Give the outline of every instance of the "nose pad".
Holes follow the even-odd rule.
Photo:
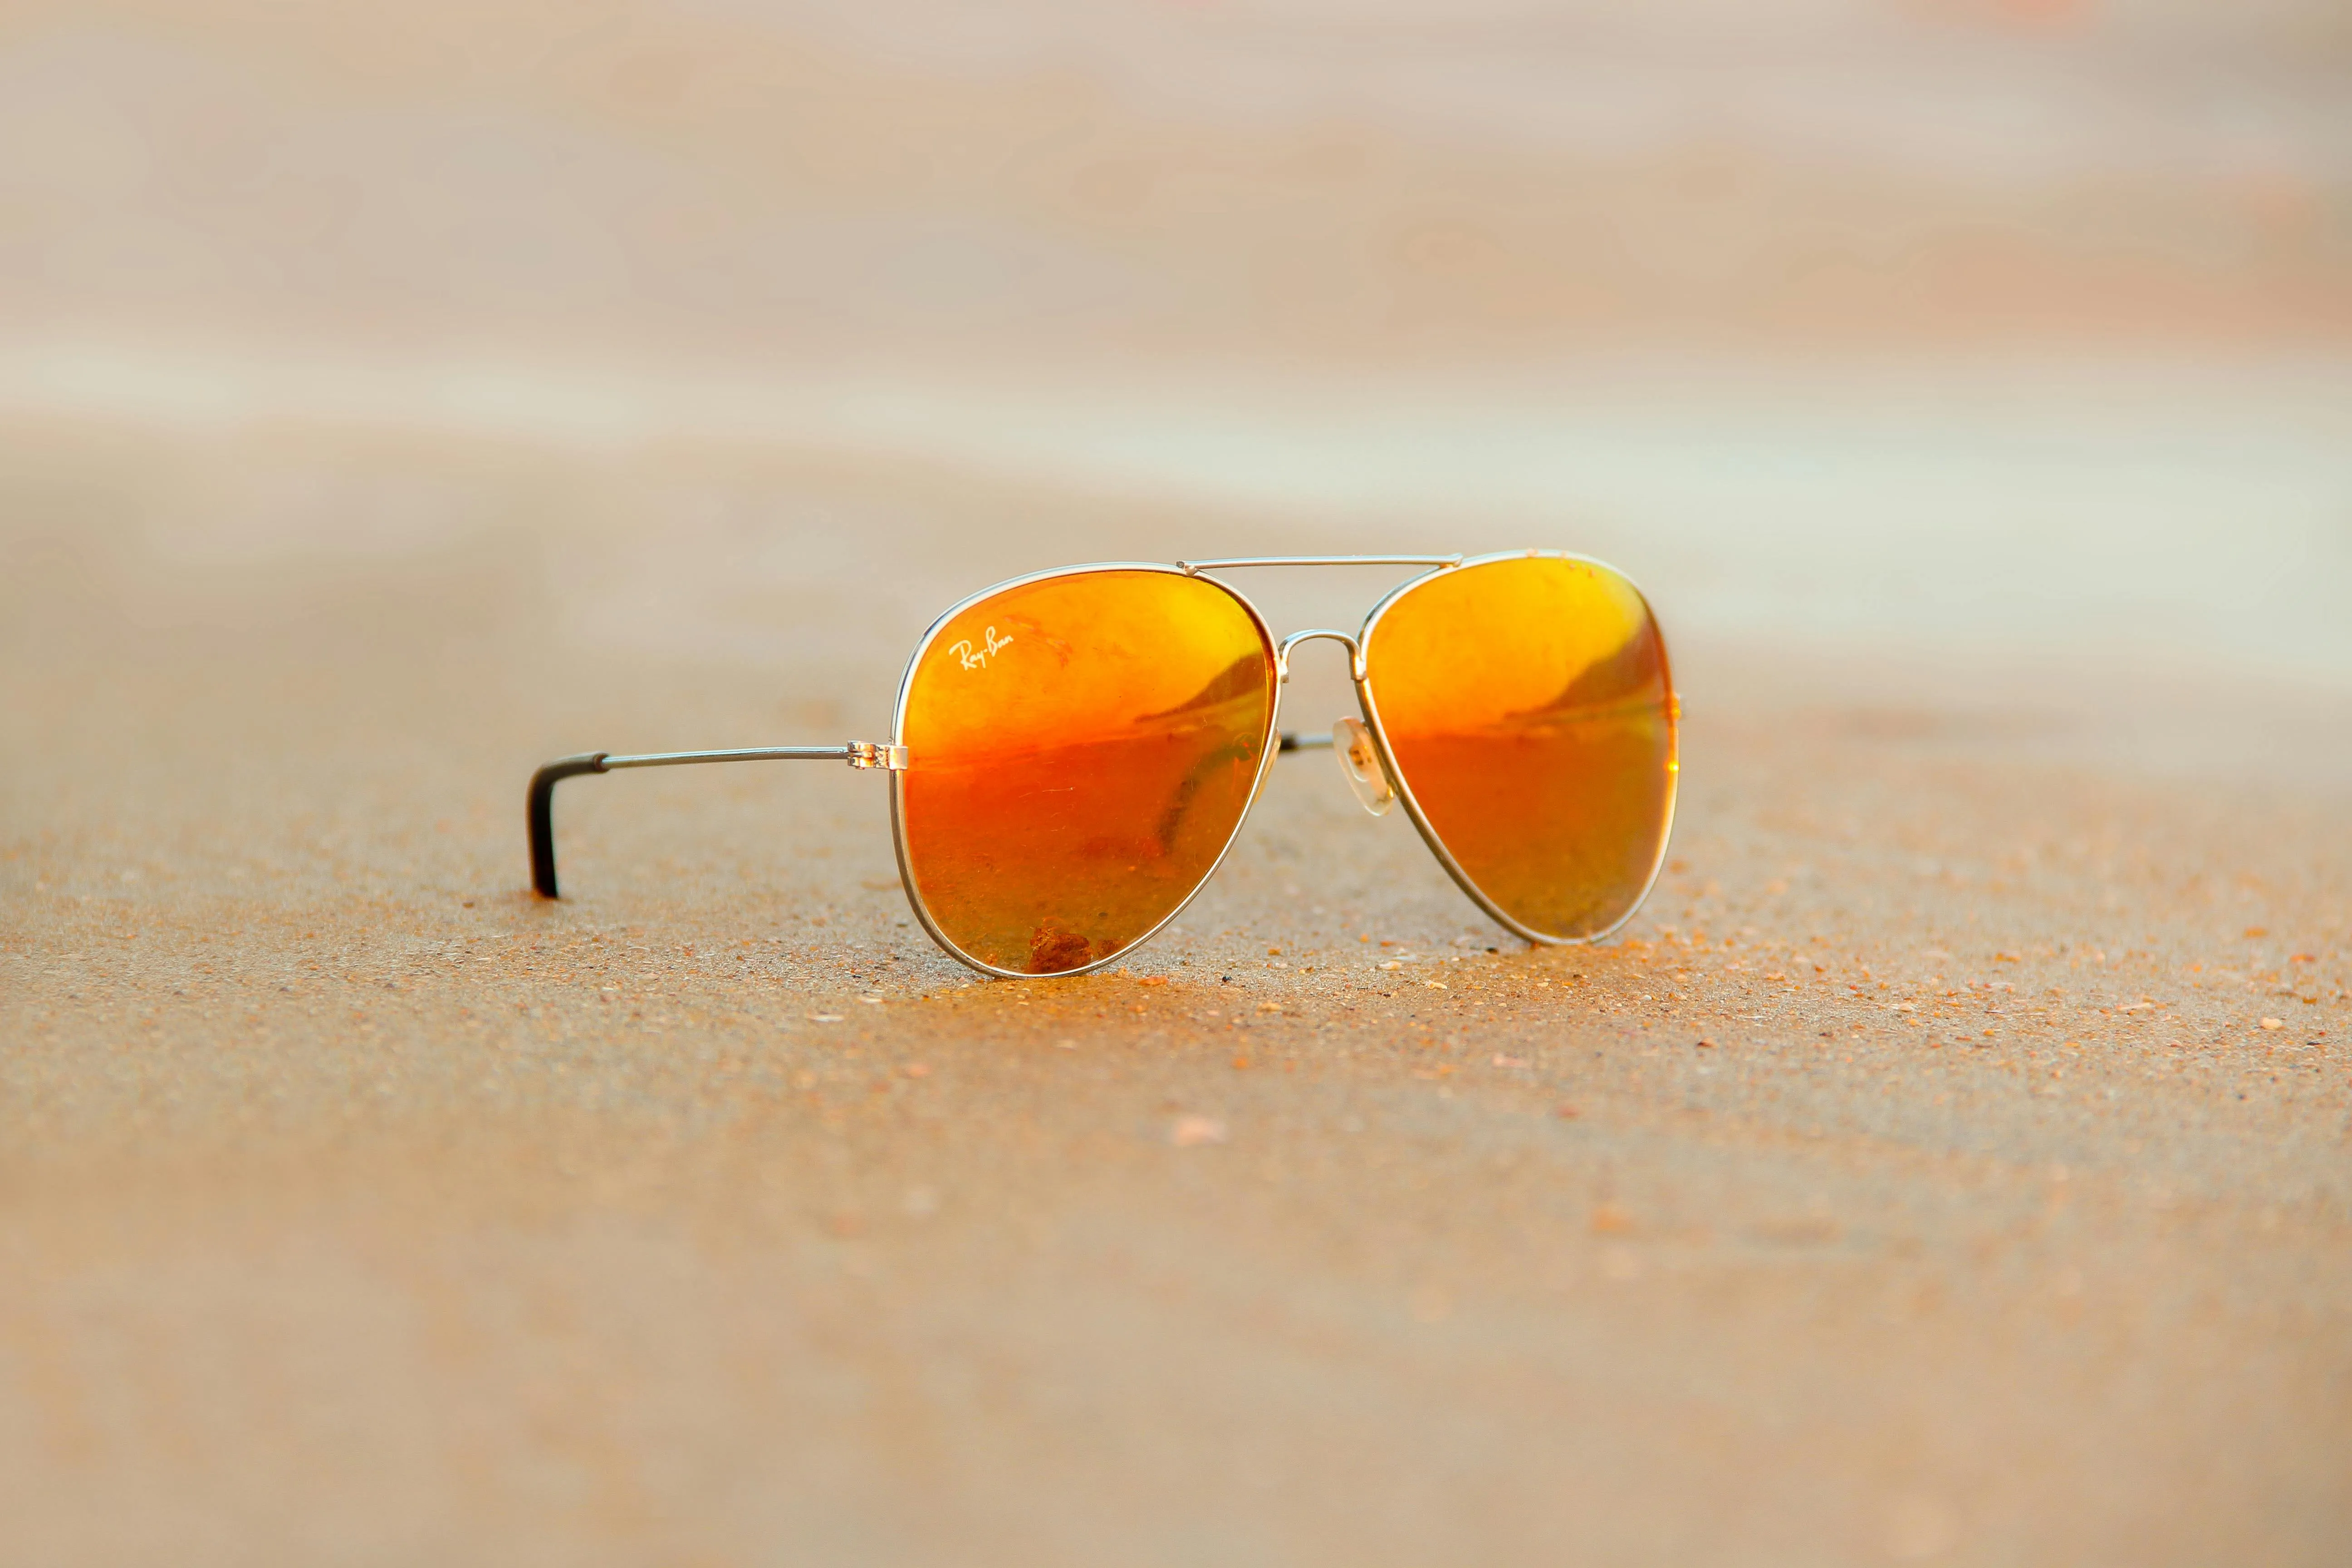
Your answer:
[[[1341,717],[1333,721],[1333,749],[1358,800],[1371,816],[1383,816],[1393,807],[1397,798],[1381,762],[1371,733],[1366,725],[1353,717]]]

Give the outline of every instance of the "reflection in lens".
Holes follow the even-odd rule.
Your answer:
[[[1611,930],[1636,909],[1663,856],[1676,783],[1675,725],[1666,656],[1655,624],[1638,591],[1620,574],[1595,563],[1553,557],[1513,557],[1437,573],[1410,586],[1377,616],[1365,644],[1366,683],[1402,781],[1426,824],[1478,892],[1523,928],[1554,940],[1589,937]]]
[[[1176,573],[1119,568],[1073,574],[1002,590],[953,615],[921,651],[905,690],[899,739],[909,750],[908,770],[899,776],[902,843],[912,887],[939,931],[967,955],[1000,971],[1057,973],[1104,961],[1149,932],[1181,905],[1214,867],[1250,802],[1269,736],[1276,680],[1272,650],[1255,616],[1221,584]]]

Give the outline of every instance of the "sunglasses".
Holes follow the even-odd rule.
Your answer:
[[[1234,843],[1277,753],[1332,748],[1358,799],[1377,816],[1400,802],[1441,864],[1486,914],[1532,943],[1574,943],[1602,939],[1633,917],[1662,868],[1676,797],[1678,705],[1655,617],[1633,582],[1607,565],[1574,555],[1534,552],[1481,556],[1272,557],[1077,566],[1016,578],[968,598],[933,623],[900,679],[891,742],[638,754],[583,753],[547,763],[530,780],[527,814],[535,890],[558,897],[551,821],[553,786],[566,777],[635,768],[737,761],[827,760],[888,773],[896,856],[911,909],[940,948],[971,968],[1003,978],[1085,973],[1113,963],[1171,921],[1206,883]],[[1214,574],[1254,568],[1335,565],[1427,566],[1376,604],[1357,634],[1311,628],[1277,639],[1252,602]],[[1361,711],[1320,736],[1279,731],[1279,698],[1295,648],[1318,639],[1345,646]]]

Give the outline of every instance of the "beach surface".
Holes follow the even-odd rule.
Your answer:
[[[1014,572],[1074,560],[1403,544],[1381,531],[903,458],[657,438],[598,452],[492,436],[261,421],[196,430],[73,415],[6,431],[5,984],[0,984],[0,1500],[9,1563],[505,1562],[2326,1562],[2352,1521],[2351,702],[2341,683],[2060,653],[2028,664],[1870,633],[1679,636],[1685,780],[1669,869],[1630,931],[1600,947],[1529,951],[1479,918],[1401,819],[1363,816],[1327,756],[1285,758],[1229,861],[1174,927],[1115,972],[1069,981],[984,982],[932,949],[898,891],[879,778],[814,763],[590,778],[564,785],[557,815],[569,897],[528,892],[520,805],[530,769],[568,751],[881,738],[903,652],[954,595]],[[1396,574],[1364,569],[1250,580],[1277,626],[1350,623]],[[1349,710],[1340,662],[1305,653],[1284,703],[1294,729]],[[1440,548],[1501,544],[1423,519]]]
[[[1102,0],[311,4],[21,0],[0,26],[0,1567],[304,1564],[2333,1564],[2352,1539],[2352,101],[2341,2],[1571,0]],[[1685,709],[1682,794],[1668,866],[1638,919],[1599,946],[1529,950],[1479,916],[1400,816],[1366,816],[1327,754],[1286,756],[1212,885],[1119,968],[1077,980],[984,981],[934,950],[899,890],[881,775],[805,763],[583,777],[557,803],[565,899],[530,894],[521,816],[532,768],[571,752],[884,741],[902,662],[937,614],[995,581],[1087,561],[1536,547],[1587,552],[1633,574],[1661,616]],[[1397,572],[1236,574],[1276,630],[1356,626]],[[1314,732],[1353,708],[1336,644],[1302,647],[1282,722]]]

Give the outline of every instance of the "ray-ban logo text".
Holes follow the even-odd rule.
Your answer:
[[[985,629],[982,642],[977,645],[970,639],[960,640],[950,645],[949,650],[959,658],[963,668],[968,670],[985,667],[1000,650],[1011,645],[1014,639],[1009,635],[1000,638],[991,625]]]

